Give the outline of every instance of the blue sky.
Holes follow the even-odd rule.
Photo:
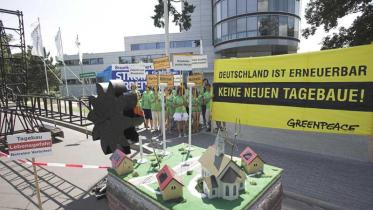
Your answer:
[[[31,40],[30,35],[32,28],[32,24],[37,22],[37,18],[40,18],[43,42],[44,45],[54,56],[56,51],[54,42],[54,38],[59,28],[61,26],[64,54],[75,54],[77,51],[75,44],[76,35],[79,34],[82,51],[86,53],[120,51],[124,51],[124,44],[123,37],[126,36],[163,33],[164,29],[155,28],[151,18],[156,0],[51,0],[0,0],[0,7],[4,9],[23,11],[26,36],[26,44],[30,44]],[[321,39],[325,34],[321,29],[316,35],[306,40],[302,37],[299,52],[315,51],[319,49]],[[340,21],[346,25],[350,24],[354,17],[347,17]],[[0,15],[0,19],[5,23],[15,21],[6,16]],[[303,0],[301,15],[303,16],[305,5],[310,0]],[[177,32],[177,27],[171,26],[170,32]],[[302,18],[301,28],[306,27],[305,20]]]

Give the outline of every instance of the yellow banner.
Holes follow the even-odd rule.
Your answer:
[[[170,68],[169,57],[167,56],[165,57],[157,58],[153,59],[154,70],[165,70]]]
[[[195,73],[193,75],[189,75],[188,78],[188,82],[193,83],[195,83],[195,86],[202,86],[203,84],[203,74],[199,74]]]
[[[363,46],[309,53],[252,58],[230,59],[219,59],[215,61],[213,92],[213,119],[217,121],[236,122],[236,119],[240,119],[241,123],[254,126],[342,134],[372,135],[373,128],[373,44]]]

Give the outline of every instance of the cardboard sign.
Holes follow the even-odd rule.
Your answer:
[[[329,133],[363,135],[372,135],[373,129],[373,45],[365,45],[356,47],[327,50],[317,52],[253,58],[219,59],[215,61],[213,92],[212,116],[214,120],[235,123],[237,118],[244,124],[254,126],[316,132]]]
[[[9,153],[10,159],[13,160],[28,158],[34,158],[32,157],[51,155],[52,153],[52,141],[50,132],[44,132],[42,133],[34,133],[22,134],[8,135],[7,138]]]
[[[125,155],[121,150],[117,149],[116,149],[114,153],[110,156],[110,159],[112,164],[112,168],[114,168],[114,169],[118,167],[125,157]]]
[[[203,75],[201,74],[192,74],[194,75],[189,75],[188,80],[189,83],[195,83],[195,86],[202,86],[203,84]]]
[[[145,76],[145,64],[129,64],[128,66],[129,72],[129,76],[131,77],[140,78],[144,78]]]
[[[208,67],[208,62],[207,55],[193,55],[192,58],[192,69],[207,69]]]
[[[174,83],[174,75],[165,74],[163,75],[159,75],[160,77],[160,83],[167,83],[167,87],[173,87]]]
[[[175,87],[179,87],[181,84],[182,79],[182,75],[174,75],[174,85]]]
[[[194,56],[188,56],[174,55],[173,58],[173,67],[175,70],[184,71],[191,71],[192,69],[192,57]]]
[[[153,59],[154,69],[157,70],[165,70],[170,68],[169,56],[168,58],[168,56],[164,57],[158,58]]]
[[[147,86],[150,87],[157,87],[158,85],[158,75],[149,75],[149,73],[146,77],[147,82]]]

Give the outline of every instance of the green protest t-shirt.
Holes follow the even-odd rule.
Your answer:
[[[174,101],[173,103],[174,97],[173,95],[170,95],[166,97],[166,110],[169,114],[173,114],[175,112],[174,105]]]
[[[178,96],[175,96],[174,100],[175,112],[178,113],[185,113],[186,111],[186,109],[184,105],[184,100],[182,96],[176,95]]]
[[[205,101],[206,107],[206,109],[210,109],[211,107],[211,93],[209,91],[205,91],[205,93],[203,95]]]
[[[161,111],[161,95],[159,93],[157,94],[153,92],[154,93],[150,95],[151,109],[153,111]]]
[[[141,102],[143,104],[141,104],[143,109],[151,109],[151,101],[150,101],[151,99],[152,91],[144,91],[143,94]]]

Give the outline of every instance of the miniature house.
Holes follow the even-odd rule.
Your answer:
[[[246,173],[251,174],[264,171],[263,170],[263,168],[264,162],[257,153],[254,152],[250,147],[246,147],[242,152],[240,155],[241,159],[241,163],[244,168],[246,172]]]
[[[178,177],[175,173],[168,165],[164,165],[162,169],[156,175],[161,193],[164,201],[176,199],[183,197],[183,184],[180,177]]]
[[[110,159],[112,163],[112,167],[117,173],[119,175],[127,174],[133,170],[133,162],[131,158],[130,158],[121,151],[122,150],[116,149],[114,153],[111,155]]]
[[[199,159],[202,169],[202,175],[203,191],[207,196],[209,198],[222,198],[226,200],[233,200],[238,199],[240,191],[245,189],[245,185],[246,175],[244,171],[229,157],[224,154],[224,138],[222,138],[219,131],[215,141],[215,146],[210,146]]]

